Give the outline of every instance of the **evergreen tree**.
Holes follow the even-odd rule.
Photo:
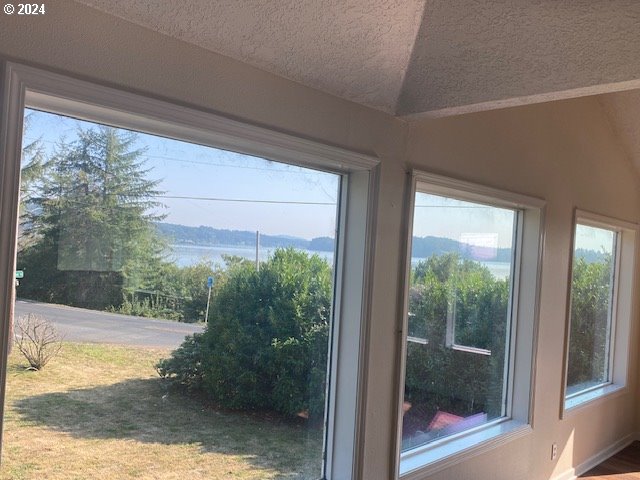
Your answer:
[[[135,148],[136,134],[104,126],[97,126],[86,130],[80,129],[74,142],[60,144],[53,155],[43,165],[47,175],[30,201],[32,205],[26,215],[27,233],[38,240],[21,253],[18,262],[29,274],[19,294],[43,300],[95,308],[117,306],[121,303],[125,286],[136,288],[143,280],[137,272],[145,271],[158,262],[160,249],[154,223],[163,217],[155,212],[161,204],[152,199],[160,193],[156,190],[158,181],[150,180],[142,158],[144,150]]]
[[[45,169],[45,161],[46,157],[44,148],[41,139],[38,138],[23,145],[22,152],[21,182],[20,189],[19,221],[18,252],[35,242],[34,231],[30,228],[28,212],[33,206],[32,200],[38,191],[46,174]],[[30,129],[30,125],[33,112],[25,114],[24,123],[24,137],[26,138]]]

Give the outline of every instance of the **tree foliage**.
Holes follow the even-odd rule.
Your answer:
[[[164,261],[154,264],[152,268],[143,271],[135,289],[131,288],[125,289],[123,304],[116,311],[124,314],[167,319],[190,323],[205,321],[205,314],[208,292],[206,280],[210,276],[214,278],[214,282],[218,283],[224,274],[224,268],[204,260],[194,265],[180,267],[174,263]]]
[[[606,381],[608,366],[608,343],[610,300],[612,292],[612,260],[611,255],[602,255],[600,261],[589,262],[584,258],[576,258],[573,265],[571,295],[571,306],[569,356],[567,379],[567,385],[572,386],[592,382],[602,382]]]
[[[158,364],[159,373],[175,384],[204,393],[221,406],[240,410],[269,410],[291,415],[308,410],[316,420],[323,413],[331,286],[330,267],[319,258],[291,250],[280,250],[256,272],[253,262],[240,261],[219,272],[211,309],[210,323],[205,332],[188,338],[171,356]],[[504,366],[509,333],[508,329],[509,279],[497,279],[480,263],[459,258],[455,253],[430,257],[413,268],[409,297],[409,335],[425,342],[408,342],[405,399],[412,404],[414,410],[433,415],[439,409],[462,417],[485,412],[490,419],[502,416],[504,406]],[[570,379],[578,376],[571,372],[591,371],[593,344],[597,339],[595,318],[602,316],[607,309],[608,295],[602,284],[608,270],[601,264],[591,264],[578,260],[574,272],[574,314],[584,319],[581,325],[583,336],[571,343],[575,363],[570,370]],[[455,349],[447,339],[447,320],[455,310],[455,344],[488,351],[490,355]]]
[[[46,153],[40,138],[29,141],[23,145],[22,152],[20,186],[19,223],[18,252],[33,244],[35,240],[34,236],[36,232],[30,228],[29,217],[29,208],[33,206],[32,200],[38,193],[46,174]],[[24,136],[26,140],[29,131],[33,112],[25,115],[24,124]]]
[[[136,137],[134,133],[103,126],[98,126],[85,130],[79,129],[75,141],[58,144],[54,154],[41,164],[28,163],[47,171],[30,195],[24,223],[25,233],[33,238],[33,242],[19,253],[18,264],[29,274],[29,281],[23,283],[20,293],[35,299],[95,308],[103,308],[121,303],[123,286],[135,283],[137,272],[158,261],[160,248],[153,224],[160,217],[152,212],[160,206],[152,198],[157,195],[157,181],[149,180],[142,158],[143,151],[135,148]]]
[[[501,395],[503,380],[502,373],[505,347],[509,285],[507,280],[495,279],[487,268],[476,262],[461,259],[457,254],[447,254],[432,257],[417,264],[413,272],[409,298],[409,335],[424,339],[425,343],[408,342],[405,398],[417,408],[430,410],[432,414],[438,409],[464,416],[486,411],[491,416],[499,416],[502,408]],[[451,343],[486,350],[492,354],[488,355],[453,349]],[[447,340],[447,320],[454,322],[455,338]]]

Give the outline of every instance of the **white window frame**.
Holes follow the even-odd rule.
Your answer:
[[[402,320],[402,342],[400,350],[397,398],[397,415],[395,465],[395,479],[414,480],[423,478],[484,452],[531,433],[533,424],[533,397],[535,377],[535,356],[537,349],[538,318],[545,202],[539,199],[451,178],[414,170],[409,178],[407,209],[405,215],[405,233],[407,241],[405,251]],[[417,192],[439,195],[518,211],[517,229],[518,233],[515,251],[512,302],[509,309],[512,313],[510,342],[508,346],[507,405],[503,417],[478,427],[428,443],[402,453],[402,427],[406,366],[409,287],[411,268],[412,226]]]
[[[447,310],[445,344],[449,349],[488,356],[492,354],[491,350],[456,343],[456,310],[455,306],[456,298],[451,298]],[[516,212],[518,217],[514,223],[514,239],[518,239],[519,235],[518,228],[520,213]],[[511,317],[511,305],[509,305],[509,309],[508,316]]]
[[[342,175],[340,192],[338,222],[339,230],[335,274],[334,315],[328,365],[329,382],[326,415],[325,457],[323,475],[325,479],[358,478],[362,469],[366,382],[369,312],[373,266],[375,220],[379,166],[379,160],[373,155],[361,153],[233,120],[220,115],[112,88],[0,59],[1,100],[0,125],[0,249],[3,253],[0,257],[0,429],[4,418],[6,375],[9,340],[9,330],[14,300],[14,286],[22,131],[25,106],[96,122],[270,159],[276,161],[330,171]]]
[[[628,385],[628,369],[630,350],[630,332],[633,315],[633,296],[635,275],[637,224],[578,209],[574,210],[570,248],[570,258],[567,294],[567,306],[565,332],[564,363],[560,417],[564,418],[582,408],[625,392]],[[578,224],[612,231],[616,233],[616,242],[614,254],[614,266],[612,296],[610,309],[609,360],[608,380],[600,385],[591,386],[568,395],[567,379],[568,371],[571,322],[571,296],[576,230]]]

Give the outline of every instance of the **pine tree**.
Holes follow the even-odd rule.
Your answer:
[[[45,176],[45,151],[42,140],[39,138],[23,145],[22,152],[22,158],[20,194],[19,217],[18,251],[21,251],[30,245],[34,243],[35,239],[33,235],[34,233],[29,224],[29,217],[28,212],[33,206],[32,201],[42,183],[42,181]],[[24,136],[27,137],[30,127],[31,120],[33,112],[26,114],[24,121]]]
[[[29,233],[38,240],[19,256],[19,261],[29,273],[21,293],[38,299],[94,308],[117,306],[122,302],[123,288],[138,280],[134,272],[143,266],[147,269],[159,260],[160,246],[154,223],[163,217],[156,212],[162,206],[153,198],[161,193],[157,190],[158,180],[151,180],[143,158],[144,150],[135,148],[137,137],[135,133],[104,126],[97,126],[87,130],[80,129],[75,140],[69,143],[61,143],[44,165],[47,174],[39,189],[39,195],[33,195],[30,201],[33,205],[28,214]]]

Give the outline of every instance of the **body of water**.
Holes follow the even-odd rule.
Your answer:
[[[183,267],[193,265],[203,261],[210,262],[221,265],[224,265],[223,255],[228,255],[237,256],[255,261],[256,255],[255,247],[235,246],[209,246],[187,245],[178,244],[171,246],[170,260],[173,260],[178,266]],[[310,255],[316,254],[331,264],[333,261],[333,252],[302,250]],[[259,261],[266,261],[274,252],[277,248],[269,248],[261,247],[259,251]]]
[[[211,262],[222,265],[224,264],[223,255],[232,255],[242,257],[251,260],[255,260],[255,247],[241,246],[202,246],[177,244],[171,246],[171,254],[170,259],[174,261],[177,265],[181,267],[193,265],[203,261]],[[496,262],[486,261],[481,263],[488,268],[496,278],[503,279],[509,276],[510,272],[510,262]],[[311,255],[316,254],[331,264],[333,263],[333,252],[302,250]],[[259,252],[259,257],[260,261],[265,261],[272,255],[276,248],[261,248]],[[414,266],[424,258],[412,258],[412,265]]]

